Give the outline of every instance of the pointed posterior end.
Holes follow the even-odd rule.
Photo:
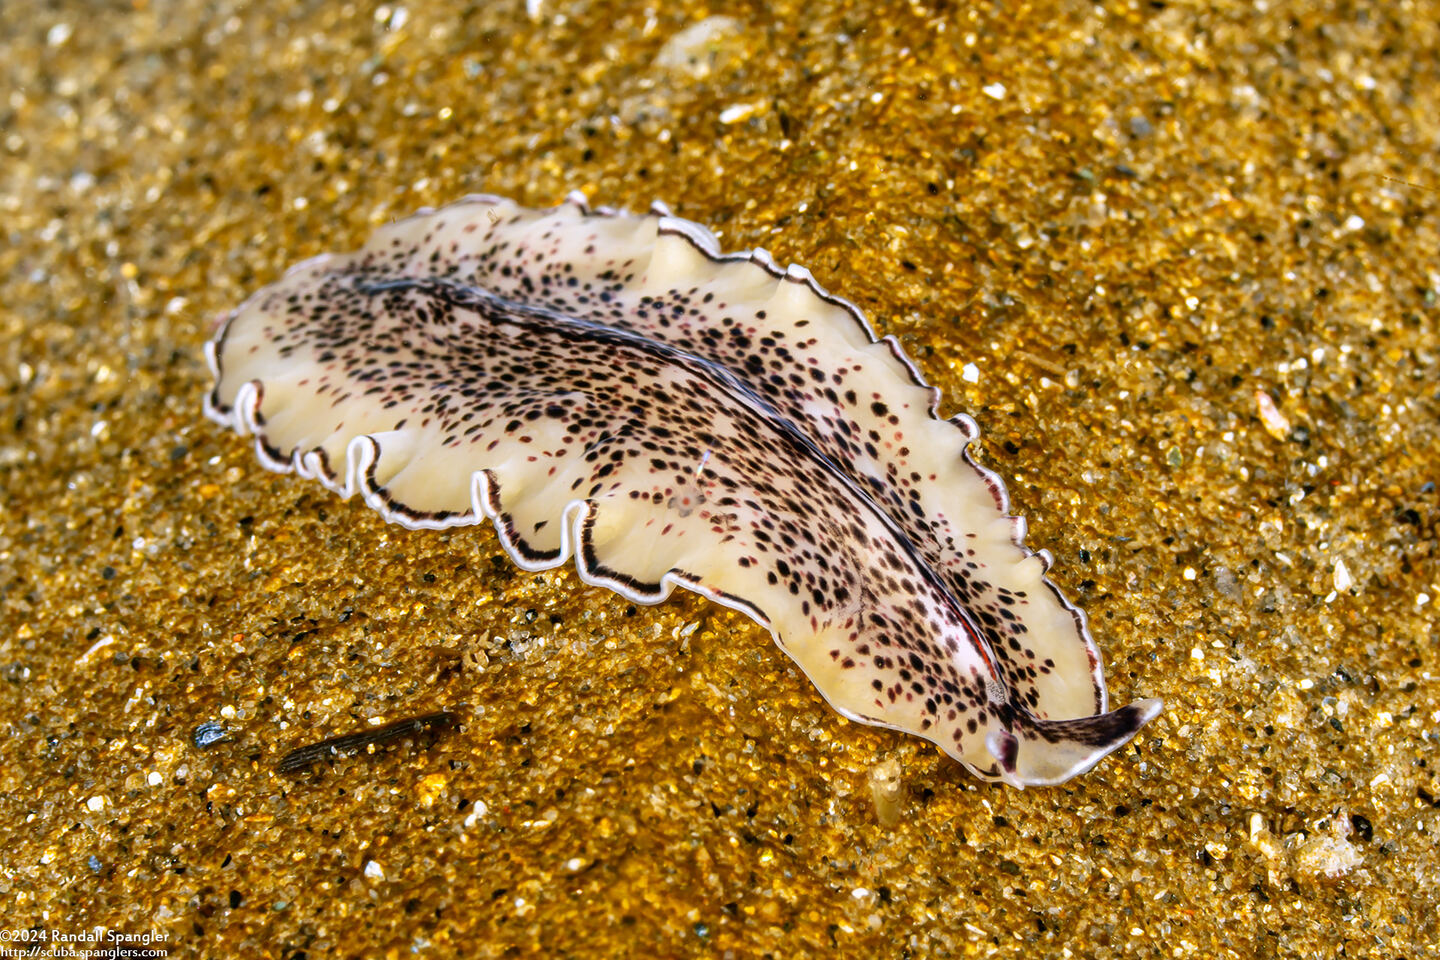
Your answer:
[[[1015,774],[1025,785],[1055,785],[1086,772],[1107,756],[1129,742],[1139,730],[1156,717],[1164,706],[1162,700],[1151,698],[1138,701],[1110,712],[1071,720],[1051,721],[1030,720],[1025,724],[1033,728],[1033,735],[1024,736],[1015,765]]]
[[[1133,703],[1126,708],[1135,710],[1140,718],[1136,726],[1136,730],[1153,720],[1163,709],[1164,704],[1161,698],[1147,698]]]

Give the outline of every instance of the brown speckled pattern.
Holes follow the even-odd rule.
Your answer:
[[[1087,769],[1130,738],[1160,707],[1150,700],[1108,714],[1098,657],[1082,617],[1042,576],[1049,561],[1026,550],[1000,480],[965,457],[974,422],[935,418],[938,392],[927,386],[893,340],[876,341],[858,310],[822,290],[802,268],[779,271],[764,252],[724,256],[707,230],[657,209],[642,217],[590,210],[579,197],[551,211],[527,211],[499,198],[477,197],[391,225],[355,254],[309,260],[235,311],[210,347],[218,382],[206,408],[216,420],[253,434],[266,465],[312,476],[346,496],[359,492],[389,519],[414,527],[448,527],[493,519],[507,551],[527,570],[553,568],[575,554],[582,577],[644,603],[659,602],[677,584],[741,610],[765,625],[835,707],[855,720],[923,735],[983,777],[1020,785],[1058,782]]]

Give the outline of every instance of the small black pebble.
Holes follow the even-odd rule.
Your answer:
[[[231,890],[229,894],[229,904],[232,909],[238,908],[243,902],[243,897],[239,891],[235,890]]]
[[[231,738],[229,732],[219,723],[212,721],[207,721],[197,726],[192,733],[192,743],[198,749],[204,750],[222,742],[228,742]]]

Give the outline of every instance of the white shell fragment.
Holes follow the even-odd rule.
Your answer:
[[[417,529],[493,522],[505,550],[527,571],[556,567],[574,554],[580,577],[642,603],[660,602],[678,584],[764,623],[832,705],[848,718],[924,736],[981,777],[1020,786],[1058,783],[1087,770],[1157,714],[1160,702],[1148,699],[1108,713],[1100,661],[1083,616],[1044,577],[1050,558],[1023,547],[1024,521],[1009,516],[1005,485],[966,453],[978,430],[970,417],[937,418],[938,390],[927,385],[891,336],[878,340],[856,307],[824,291],[802,267],[778,268],[764,251],[724,255],[712,233],[657,206],[646,216],[589,207],[578,193],[553,210],[530,211],[498,197],[477,196],[382,227],[360,251],[306,260],[227,316],[206,351],[217,383],[204,404],[211,419],[250,435],[265,466],[316,479],[345,498],[357,493],[389,520]]]

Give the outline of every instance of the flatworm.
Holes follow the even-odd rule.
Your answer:
[[[939,390],[927,384],[893,337],[877,338],[857,307],[823,290],[802,267],[779,268],[764,250],[723,254],[713,233],[656,205],[646,216],[590,206],[577,193],[556,209],[528,210],[500,197],[476,196],[384,226],[357,252],[308,259],[225,317],[206,351],[216,381],[204,404],[208,417],[248,435],[265,466],[314,479],[346,498],[356,493],[388,520],[413,528],[444,528],[493,521],[503,548],[526,571],[557,567],[574,554],[579,576],[640,603],[659,603],[678,585],[743,612],[765,626],[835,708],[852,719],[929,739],[981,778],[1019,786],[1058,783],[1089,769],[1157,714],[1161,702],[1147,699],[1110,712],[1099,658],[1083,615],[1045,577],[1051,558],[1024,547],[1024,520],[1009,516],[1005,484],[968,455],[978,430],[970,416],[938,417]]]

